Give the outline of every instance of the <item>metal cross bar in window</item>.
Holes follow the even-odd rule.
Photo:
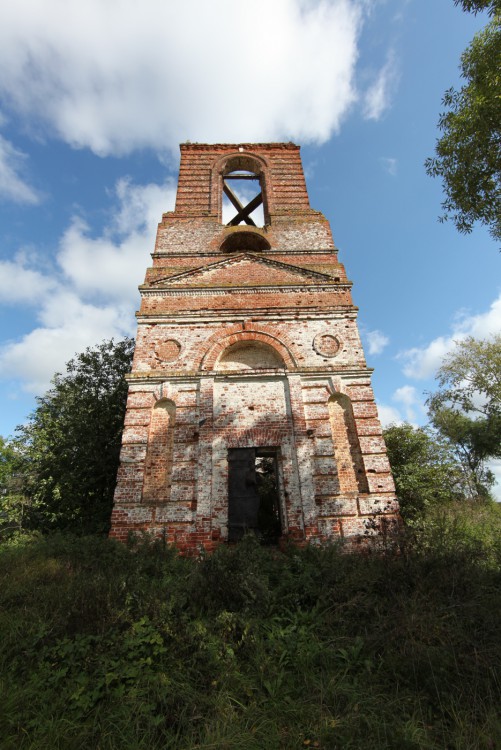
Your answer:
[[[262,204],[263,200],[262,191],[257,195],[245,206],[244,206],[226,183],[226,177],[223,181],[223,191],[238,212],[232,220],[226,226],[236,226],[242,221],[249,225],[256,226],[250,215],[258,206]]]

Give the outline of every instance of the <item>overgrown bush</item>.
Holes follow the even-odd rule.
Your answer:
[[[138,542],[131,548],[104,539],[63,536],[19,538],[0,547],[0,747],[32,750],[196,748],[272,749],[310,747],[329,748],[495,748],[501,743],[499,712],[501,653],[499,634],[501,606],[499,549],[481,532],[473,545],[465,519],[449,525],[440,545],[430,542],[440,531],[434,528],[411,541],[398,556],[349,556],[337,547],[278,550],[261,548],[252,537],[198,560],[184,559],[159,543]]]

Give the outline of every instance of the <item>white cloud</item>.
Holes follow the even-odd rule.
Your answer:
[[[403,370],[406,376],[418,379],[425,379],[433,376],[440,366],[445,355],[453,349],[456,341],[460,341],[468,336],[472,336],[476,338],[485,338],[498,333],[501,329],[501,293],[492,304],[487,312],[473,315],[462,312],[454,323],[452,333],[448,336],[439,336],[423,348],[413,348],[401,353],[399,357],[405,362]]]
[[[129,179],[122,179],[117,183],[116,194],[119,200],[119,206],[103,235],[96,238],[89,237],[89,226],[76,217],[62,237],[58,259],[61,268],[76,290],[83,294],[100,296],[109,299],[115,299],[132,304],[131,293],[136,294],[136,286],[149,262],[149,255],[153,249],[156,229],[164,211],[172,209],[175,201],[175,189],[170,181],[162,185],[152,184],[144,186],[133,185]]]
[[[40,196],[21,176],[26,158],[25,154],[14,147],[13,144],[0,135],[0,196],[18,203],[37,204],[40,200]]]
[[[385,111],[389,108],[394,91],[398,82],[399,76],[394,52],[390,50],[387,55],[385,63],[378,73],[375,79],[369,88],[365,93],[363,111],[365,119],[379,120]]]
[[[498,297],[494,301],[487,312],[473,315],[463,312],[459,314],[455,327],[457,331],[464,335],[470,335],[476,338],[485,338],[497,334],[501,331],[501,292]]]
[[[55,287],[55,280],[35,269],[26,267],[26,259],[19,255],[14,260],[6,261],[0,261],[0,303],[6,304],[20,303],[38,306],[42,298]]]
[[[374,355],[380,354],[389,343],[389,338],[384,334],[378,330],[372,331],[366,331],[364,335],[367,341],[368,345],[368,350],[369,354]]]
[[[78,292],[87,295],[127,300],[131,298],[131,280],[139,282],[148,263],[148,255],[152,248],[152,244],[148,247],[142,234],[134,233],[117,245],[106,235],[94,239],[88,236],[89,227],[79,220],[75,219],[62,238],[58,261],[66,276]]]
[[[122,235],[147,231],[154,237],[157,225],[161,219],[163,213],[174,209],[177,187],[174,180],[169,179],[162,185],[151,183],[147,185],[137,185],[133,184],[130,177],[119,179],[114,190],[119,200],[119,208],[114,214],[112,227],[117,234]]]
[[[397,172],[398,163],[396,158],[390,157],[380,157],[380,161],[385,171],[391,176],[396,176]]]
[[[403,369],[404,374],[408,377],[419,379],[425,379],[433,376],[440,366],[445,355],[450,351],[454,344],[454,338],[450,337],[439,337],[423,348],[412,348],[400,354],[399,358],[404,359],[406,363]],[[460,339],[457,335],[456,340]]]
[[[404,420],[400,412],[395,408],[391,406],[384,404],[378,403],[377,405],[379,417],[382,427],[386,427],[392,424],[402,424]]]
[[[396,389],[391,397],[393,401],[399,404],[399,408],[385,404],[378,404],[378,410],[381,422],[384,428],[390,424],[401,424],[405,421],[410,423],[415,426],[421,421],[418,417],[417,412],[421,418],[426,412],[421,395],[417,391],[415,387],[410,385],[405,385]]]
[[[88,147],[100,155],[125,153],[135,148],[150,147],[160,151],[176,148],[179,141],[250,141],[282,139],[323,142],[335,132],[357,97],[354,78],[358,52],[357,44],[367,3],[356,0],[254,0],[251,13],[247,5],[229,0],[212,0],[211,4],[194,0],[145,0],[81,1],[75,0],[20,0],[3,4],[0,13],[0,91],[16,113],[35,117],[67,142],[78,147]],[[368,117],[376,117],[385,105],[392,66],[388,61],[369,95]]]
[[[164,211],[173,207],[174,192],[171,184],[137,186],[126,180],[117,182],[115,192],[118,202],[117,210],[112,212],[113,218],[100,237],[89,237],[89,227],[75,217],[61,240],[55,269],[50,274],[27,266],[30,259],[21,255],[13,261],[0,263],[0,279],[5,280],[0,286],[0,301],[6,303],[27,302],[37,307],[38,326],[19,340],[9,342],[0,349],[0,376],[4,378],[18,378],[27,392],[39,394],[48,387],[54,372],[64,370],[65,363],[76,353],[105,339],[122,337],[135,331],[133,311],[137,293],[137,284],[141,279],[154,243],[156,226]]]
[[[420,415],[424,415],[426,411],[423,402],[421,395],[417,391],[415,387],[410,385],[405,385],[396,389],[392,397],[393,400],[401,405],[405,415],[405,420],[415,425],[417,418],[417,412],[420,412]]]
[[[414,405],[417,401],[417,392],[415,386],[406,385],[397,389],[393,395],[394,400],[403,404],[406,406],[410,406]]]
[[[25,336],[18,342],[11,342],[0,349],[0,375],[7,378],[11,377],[23,380],[23,390],[31,393],[38,394],[46,390],[55,371],[64,371],[65,364],[74,354],[82,351],[88,346],[113,337],[120,338],[131,332],[132,324],[130,311],[108,306],[100,307],[87,305],[76,297],[62,293],[55,295],[44,309],[41,317],[45,325],[35,329]]]

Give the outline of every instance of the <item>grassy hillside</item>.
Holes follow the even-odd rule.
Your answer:
[[[396,748],[478,749],[501,748],[501,516],[496,505],[481,511],[466,507],[429,518],[397,555],[360,557],[344,555],[336,548],[279,551],[260,548],[252,538],[197,561],[178,558],[173,550],[145,543],[128,548],[101,538],[21,537],[0,545],[0,747],[4,750],[218,749],[273,750],[293,748]]]

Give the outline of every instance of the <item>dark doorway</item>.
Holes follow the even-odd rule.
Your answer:
[[[228,451],[229,474],[228,479],[228,523],[229,529],[228,538],[230,542],[239,541],[245,533],[251,531],[255,533],[263,544],[276,544],[281,534],[277,455],[277,448],[235,448]]]

